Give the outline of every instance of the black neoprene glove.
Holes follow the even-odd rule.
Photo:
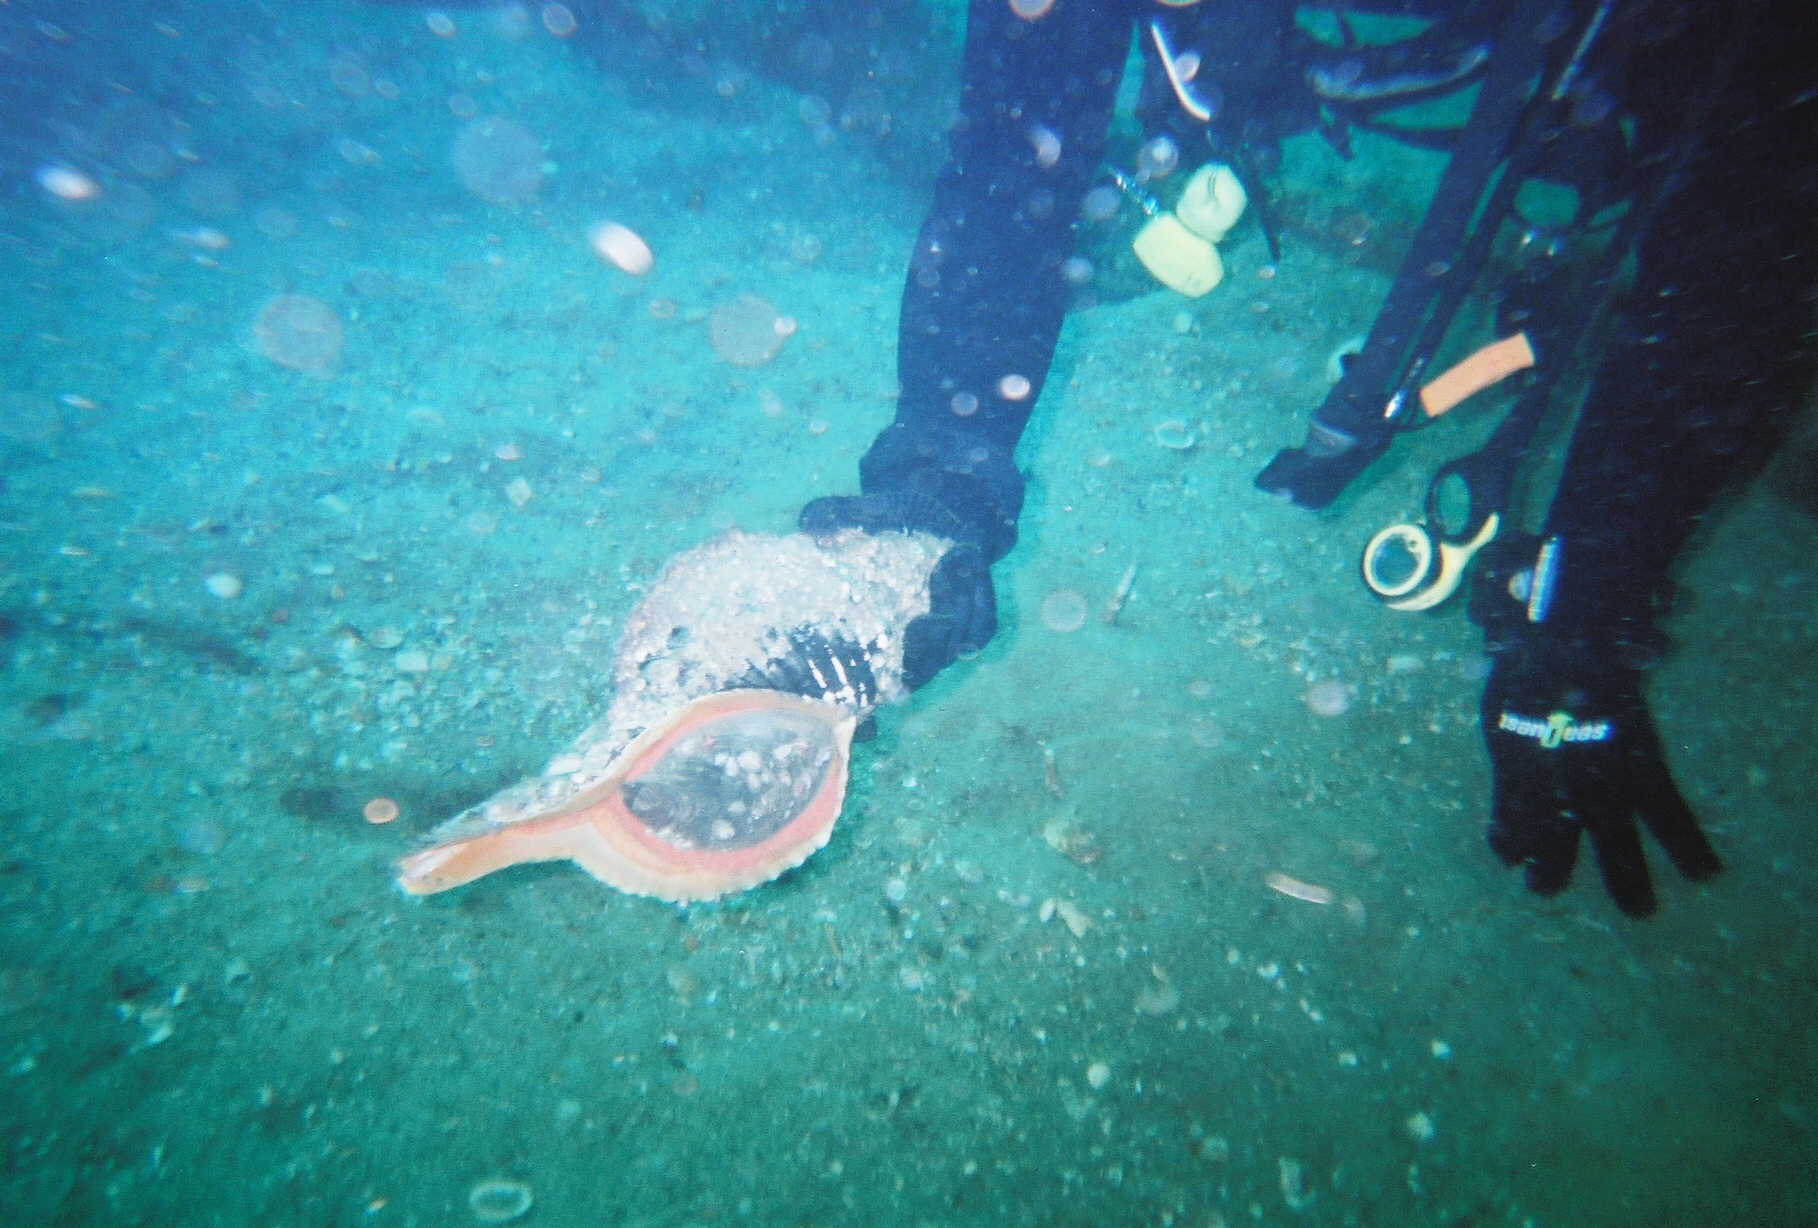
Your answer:
[[[1721,869],[1720,861],[1672,779],[1640,688],[1640,673],[1617,662],[1614,650],[1558,646],[1538,637],[1505,644],[1495,658],[1482,702],[1482,725],[1493,769],[1493,811],[1487,837],[1492,850],[1509,866],[1523,865],[1528,888],[1548,897],[1559,893],[1572,878],[1582,833],[1588,832],[1607,891],[1626,914],[1639,917],[1654,913],[1656,902],[1636,819],[1647,827],[1683,875],[1692,880],[1709,879]]]
[[[909,623],[905,631],[904,680],[911,689],[918,689],[957,657],[980,651],[997,629],[996,603],[985,549],[967,533],[967,526],[938,501],[917,492],[888,492],[858,496],[827,496],[806,504],[799,519],[802,531],[818,537],[845,527],[872,532],[925,531],[951,540],[954,544],[940,559],[930,579],[930,611]]]

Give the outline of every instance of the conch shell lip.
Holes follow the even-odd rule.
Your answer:
[[[626,892],[680,902],[715,898],[757,886],[797,866],[826,844],[842,807],[849,774],[850,741],[857,720],[838,706],[774,690],[730,690],[695,700],[629,743],[600,781],[542,813],[471,836],[426,848],[398,862],[400,887],[412,894],[430,894],[456,887],[511,864],[560,859],[571,859],[599,880]],[[790,713],[823,723],[830,731],[835,757],[815,792],[790,821],[755,843],[731,849],[688,847],[667,840],[626,805],[624,788],[655,769],[682,738],[712,723],[752,711]]]

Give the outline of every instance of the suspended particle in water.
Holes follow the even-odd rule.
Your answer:
[[[1165,177],[1177,167],[1179,159],[1178,145],[1166,135],[1153,138],[1142,147],[1137,156],[1137,168],[1139,179],[1156,179]]]
[[[1116,215],[1121,204],[1122,197],[1116,188],[1102,184],[1089,189],[1082,198],[1081,212],[1089,220],[1096,222],[1104,222]]]
[[[552,3],[544,6],[541,12],[542,22],[549,33],[558,38],[568,38],[576,32],[577,24],[575,16],[565,4]]]
[[[1045,125],[1038,123],[1031,127],[1028,134],[1030,143],[1034,151],[1036,164],[1043,169],[1051,168],[1059,161],[1062,151],[1062,142],[1058,135]]]
[[[253,330],[260,353],[277,365],[318,375],[327,373],[338,362],[345,340],[345,331],[338,314],[324,302],[305,295],[281,295],[267,301]]]
[[[36,180],[43,190],[63,200],[73,202],[86,202],[96,198],[102,193],[99,184],[91,177],[65,164],[52,164],[39,168],[35,175]]]
[[[792,258],[802,264],[812,264],[820,258],[824,250],[823,242],[814,234],[799,234],[792,239],[790,249]]]
[[[1040,615],[1043,625],[1051,631],[1062,634],[1074,632],[1084,626],[1088,613],[1088,605],[1083,595],[1072,589],[1060,589],[1049,594],[1043,601],[1040,608]]]
[[[528,1212],[533,1202],[531,1190],[525,1183],[501,1178],[480,1181],[471,1188],[468,1202],[474,1215],[481,1224],[503,1224],[519,1219]]]
[[[781,316],[773,304],[756,295],[746,294],[715,307],[709,321],[709,336],[714,351],[724,360],[738,366],[757,367],[770,362],[781,351],[785,338],[794,331],[794,321]]]
[[[1350,705],[1350,696],[1344,684],[1336,679],[1326,679],[1314,683],[1306,692],[1305,701],[1309,709],[1316,715],[1323,717],[1336,717],[1347,711]]]
[[[654,256],[647,243],[631,229],[617,222],[604,222],[595,226],[589,233],[590,244],[596,255],[632,276],[644,276],[654,268]]]
[[[544,156],[537,138],[515,121],[499,116],[489,116],[469,122],[458,132],[450,157],[461,183],[472,193],[493,204],[507,207],[527,203],[538,195],[544,175]]]

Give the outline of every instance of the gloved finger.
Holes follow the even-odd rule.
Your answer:
[[[1561,815],[1548,783],[1519,755],[1508,755],[1495,765],[1492,819],[1486,835],[1493,852],[1509,867],[1523,866],[1525,883],[1530,890],[1545,896],[1557,895],[1570,882],[1577,859],[1581,825]]]
[[[1529,890],[1546,897],[1557,896],[1570,883],[1577,862],[1582,825],[1567,816],[1554,813],[1541,820],[1534,829],[1525,866],[1524,881]]]
[[[1718,855],[1673,781],[1665,765],[1660,763],[1657,771],[1641,776],[1641,786],[1633,803],[1645,824],[1681,874],[1692,881],[1703,881],[1715,876],[1723,867]]]
[[[1587,817],[1586,823],[1606,890],[1624,913],[1637,918],[1650,916],[1657,910],[1657,902],[1640,840],[1639,829],[1626,803],[1614,798],[1608,801],[1622,809],[1604,811],[1593,818]]]
[[[1599,769],[1578,774],[1573,780],[1571,803],[1590,836],[1605,889],[1625,914],[1638,917],[1650,916],[1658,906],[1635,817],[1634,789],[1638,779],[1626,772],[1617,778]]]
[[[1526,862],[1536,846],[1537,819],[1524,785],[1513,782],[1509,771],[1498,765],[1494,771],[1492,791],[1492,816],[1486,834],[1491,849],[1506,866],[1513,868]]]
[[[955,546],[943,557],[930,578],[930,613],[911,622],[905,631],[904,678],[910,689],[917,689],[960,655],[980,650],[994,634],[997,626],[995,600],[987,565],[975,547]]]
[[[979,549],[968,545],[956,545],[942,557],[930,579],[931,608],[947,613],[955,621],[956,653],[978,651],[989,641],[997,629],[995,597],[988,565]]]
[[[957,656],[954,646],[954,624],[951,618],[930,614],[912,621],[904,631],[904,683],[910,690],[918,690]]]

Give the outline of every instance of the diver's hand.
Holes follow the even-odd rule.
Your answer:
[[[830,496],[814,500],[804,507],[799,523],[803,531],[818,537],[842,528],[857,528],[868,532],[925,531],[953,541],[930,577],[930,612],[910,622],[905,630],[904,680],[909,689],[918,689],[957,657],[980,651],[997,631],[996,602],[987,559],[979,546],[964,535],[964,525],[938,502],[914,492],[892,492],[858,496]]]
[[[910,623],[905,631],[904,681],[911,690],[918,689],[944,667],[961,656],[970,655],[982,649],[995,633],[997,625],[995,596],[987,564],[977,546],[959,542],[942,556],[930,579],[930,612]]]
[[[1493,808],[1488,844],[1508,866],[1524,865],[1527,886],[1541,895],[1554,896],[1568,884],[1575,866],[1581,832],[1589,832],[1606,890],[1627,915],[1651,916],[1657,904],[1636,823],[1640,818],[1684,876],[1699,881],[1716,875],[1722,864],[1673,781],[1640,689],[1638,672],[1614,661],[1611,654],[1538,642],[1514,642],[1497,656],[1483,696],[1482,725],[1493,768]]]

